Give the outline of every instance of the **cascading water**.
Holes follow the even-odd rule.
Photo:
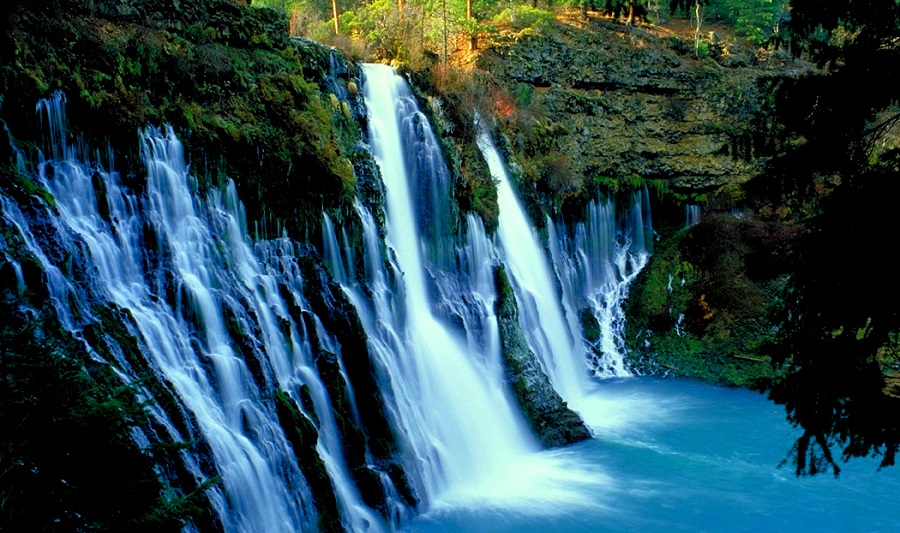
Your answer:
[[[625,318],[622,306],[632,281],[646,264],[652,248],[652,226],[650,215],[648,191],[644,188],[632,195],[631,208],[621,217],[616,217],[615,204],[611,199],[591,201],[587,207],[585,221],[577,223],[571,230],[563,224],[547,221],[551,255],[562,286],[563,300],[568,316],[582,323],[576,326],[583,329],[583,324],[594,325],[595,335],[591,340],[584,336],[583,341],[589,353],[590,368],[597,377],[625,376],[631,374],[623,363],[626,350],[624,332]]]
[[[165,135],[152,129],[141,136],[142,155],[148,171],[145,195],[137,196],[116,173],[95,169],[75,159],[75,149],[65,144],[64,100],[59,96],[38,106],[50,125],[53,159],[40,164],[40,180],[54,198],[59,214],[50,218],[70,249],[82,249],[94,276],[88,281],[92,295],[126,310],[133,319],[146,356],[154,371],[171,384],[209,448],[220,483],[208,493],[225,531],[297,531],[314,527],[316,516],[313,499],[270,400],[274,388],[295,393],[302,384],[309,387],[319,426],[318,452],[325,463],[346,526],[354,530],[378,529],[380,521],[360,500],[342,458],[341,443],[325,389],[315,371],[303,321],[295,320],[281,294],[290,294],[292,306],[306,307],[293,248],[287,239],[259,243],[255,252],[248,241],[245,219],[233,184],[202,203],[192,191],[181,145],[170,128]],[[90,302],[83,302],[53,262],[35,244],[28,247],[42,263],[65,325],[77,330],[75,315],[90,314]],[[4,199],[4,216],[18,228],[27,242],[31,233],[24,218]],[[318,335],[332,352],[341,349],[315,319]],[[78,313],[68,309],[74,300]],[[243,338],[242,347],[233,336]]]
[[[583,410],[583,400],[592,388],[587,378],[589,369],[598,376],[629,375],[623,364],[624,348],[624,317],[621,307],[629,285],[648,259],[652,234],[646,190],[635,194],[632,208],[617,223],[613,203],[597,201],[589,204],[585,222],[576,225],[571,236],[565,226],[548,220],[549,245],[553,262],[552,268],[538,237],[513,190],[504,164],[486,128],[480,127],[478,144],[498,184],[498,201],[500,208],[498,239],[519,303],[523,330],[560,394],[578,410]],[[598,323],[599,337],[590,342],[583,338],[582,313],[587,313]]]
[[[537,450],[536,444],[517,421],[520,417],[496,383],[490,383],[474,357],[467,354],[467,342],[461,333],[440,320],[434,315],[435,295],[429,292],[429,281],[424,257],[426,245],[421,236],[412,186],[426,181],[428,177],[408,172],[408,159],[429,163],[420,173],[436,168],[440,153],[424,118],[416,107],[414,98],[401,78],[390,67],[366,64],[364,91],[370,115],[370,135],[373,153],[381,169],[387,190],[387,244],[393,252],[390,258],[391,275],[386,273],[375,242],[370,217],[364,215],[369,284],[376,296],[368,327],[371,337],[381,338],[387,350],[376,350],[391,380],[400,424],[404,425],[409,446],[417,461],[427,465],[418,482],[428,499],[452,491],[476,490],[509,470],[511,460]],[[400,298],[393,301],[376,295],[392,291],[386,284],[392,279],[398,280]],[[413,128],[419,143],[415,146],[403,145],[401,128]],[[411,150],[410,159],[403,155]]]
[[[500,211],[497,239],[509,272],[510,281],[515,290],[520,311],[522,327],[531,347],[540,359],[548,375],[558,392],[570,403],[584,395],[588,386],[586,364],[581,347],[576,344],[572,329],[565,316],[553,272],[538,238],[511,186],[503,161],[486,129],[481,128],[478,135],[478,144],[497,182],[498,200]]]
[[[699,223],[701,216],[701,206],[694,204],[686,204],[685,207],[685,228],[691,227]]]
[[[467,216],[465,236],[459,240],[442,225],[438,216],[418,217],[422,203],[447,210],[449,191],[433,185],[446,177],[438,143],[403,79],[387,66],[366,65],[363,89],[369,110],[370,142],[387,188],[387,246],[384,253],[373,216],[365,208],[357,207],[363,232],[365,289],[349,276],[339,280],[362,318],[371,350],[384,380],[390,415],[403,441],[406,469],[426,510],[434,511],[476,505],[482,507],[514,507],[528,513],[552,513],[560,501],[577,502],[583,498],[573,487],[595,487],[606,480],[601,474],[572,464],[566,455],[541,452],[508,390],[501,370],[497,321],[492,308],[496,299],[492,271],[496,256],[479,219]],[[332,224],[325,222],[323,239],[333,272],[347,273],[350,249],[343,248],[343,255],[333,250],[339,241]]]

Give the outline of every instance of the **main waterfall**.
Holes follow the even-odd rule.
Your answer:
[[[394,253],[391,262],[398,276],[400,298],[395,308],[375,307],[375,319],[391,328],[390,335],[399,337],[393,352],[382,362],[389,367],[392,382],[405,385],[397,394],[400,408],[417,421],[416,427],[409,427],[409,443],[418,459],[429,467],[420,480],[426,495],[432,496],[447,490],[468,490],[493,480],[510,468],[510,460],[537,449],[518,421],[518,416],[503,395],[499,384],[490,380],[492,373],[481,370],[479,361],[490,354],[468,354],[464,333],[450,327],[434,314],[435,294],[429,290],[428,274],[423,256],[431,243],[422,240],[412,187],[428,178],[407,172],[406,151],[413,151],[413,158],[442,161],[428,124],[416,107],[414,99],[403,81],[389,67],[372,65],[363,68],[366,76],[364,90],[370,115],[370,133],[373,152],[381,168],[387,191],[387,244]],[[404,143],[404,135],[416,135],[420,146]]]
[[[386,65],[365,65],[363,90],[369,112],[370,142],[386,186],[386,249],[383,253],[373,216],[361,207],[357,207],[363,229],[365,273],[360,281],[349,277],[353,253],[334,232],[333,225],[326,219],[323,240],[332,270],[359,311],[390,393],[391,411],[406,448],[405,465],[425,506],[434,511],[471,505],[521,508],[533,513],[549,512],[554,503],[580,500],[578,489],[604,482],[604,476],[571,463],[565,454],[541,452],[513,399],[503,373],[494,305],[497,299],[492,270],[498,257],[478,218],[470,215],[458,235],[446,228],[432,210],[446,210],[451,200],[443,182],[447,177],[439,144],[404,80]]]

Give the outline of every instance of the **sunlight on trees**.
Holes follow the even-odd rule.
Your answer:
[[[674,18],[686,19],[696,28],[693,33],[693,47],[698,58],[705,55],[704,23],[724,23],[734,26],[735,35],[760,46],[782,46],[785,41],[782,27],[787,15],[787,4],[781,0],[562,0],[541,2],[534,0],[255,0],[252,5],[283,10],[289,17],[291,34],[340,47],[359,59],[375,57],[411,65],[421,63],[426,51],[436,54],[443,62],[478,49],[480,39],[495,34],[499,27],[509,26],[517,30],[530,29],[546,31],[560,9],[579,8],[583,17],[602,16],[629,25],[662,24]]]

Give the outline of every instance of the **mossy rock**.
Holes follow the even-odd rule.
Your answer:
[[[274,394],[275,405],[280,425],[293,449],[299,467],[305,478],[313,496],[314,503],[319,515],[317,525],[319,531],[328,532],[343,532],[334,489],[324,463],[316,450],[318,435],[314,425],[303,413],[288,393],[278,390]]]
[[[321,57],[327,69],[331,52],[322,46],[289,40],[284,16],[273,10],[240,6],[229,0],[199,0],[194,2],[151,0],[72,2],[48,0],[34,3],[16,2],[10,7],[0,44],[0,92],[3,96],[2,115],[17,145],[31,152],[41,146],[42,136],[34,115],[34,103],[58,89],[67,94],[70,140],[81,134],[88,145],[102,146],[109,142],[121,173],[143,174],[136,132],[150,124],[170,123],[179,134],[203,190],[234,178],[250,221],[261,221],[260,228],[282,227],[297,238],[319,231],[322,208],[352,216],[357,183],[347,154],[361,140],[358,125],[339,111],[333,114],[319,85],[326,73],[312,57]],[[95,120],[100,109],[110,120]],[[39,13],[38,6],[53,6]]]
[[[494,275],[498,296],[495,309],[499,325],[505,373],[506,378],[532,430],[545,447],[561,446],[591,438],[591,434],[578,414],[571,410],[555,390],[526,342],[520,327],[514,292],[505,273],[505,268],[501,265],[495,268]]]

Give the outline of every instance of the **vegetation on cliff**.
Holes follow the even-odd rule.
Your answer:
[[[640,274],[633,287],[628,304],[628,325],[626,333],[630,351],[628,358],[631,366],[640,372],[666,373],[734,386],[751,386],[774,374],[767,349],[777,327],[771,312],[777,304],[777,296],[798,259],[790,254],[790,244],[796,233],[794,227],[784,227],[780,223],[760,220],[748,212],[739,217],[724,213],[707,215],[698,224],[671,233],[655,246],[651,264]]]
[[[274,232],[282,226],[299,239],[319,226],[322,208],[332,211],[335,218],[350,210],[357,192],[351,153],[361,135],[346,103],[335,101],[311,80],[325,82],[329,54],[291,42],[284,17],[274,10],[250,8],[228,0],[181,2],[174,0],[44,0],[5,2],[0,43],[0,93],[3,97],[2,116],[18,146],[30,150],[41,147],[41,135],[34,117],[34,103],[59,89],[65,93],[71,133],[81,135],[91,147],[109,144],[116,155],[116,166],[127,172],[140,173],[136,131],[149,125],[172,124],[183,140],[195,173],[203,187],[219,185],[226,176],[235,180],[251,221],[265,222],[258,227]],[[335,84],[346,88],[346,78]]]

